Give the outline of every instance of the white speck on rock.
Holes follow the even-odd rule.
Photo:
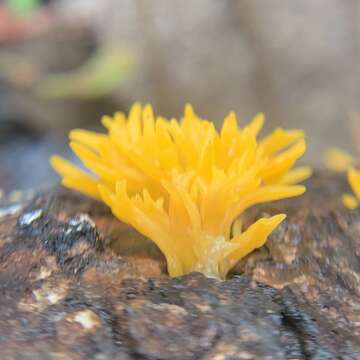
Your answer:
[[[62,299],[62,294],[61,294],[54,292],[49,292],[51,293],[47,294],[46,298],[50,304],[54,304],[58,303],[58,301]]]
[[[96,226],[92,219],[86,214],[80,214],[75,217],[71,219],[70,218],[69,225],[76,227],[77,232],[82,230],[84,225],[89,225],[93,228],[97,227]]]
[[[41,209],[38,209],[31,212],[23,214],[19,219],[19,222],[20,226],[27,226],[31,225],[34,221],[38,219],[42,216],[43,212]]]
[[[69,221],[69,224],[73,226],[76,226],[81,224],[85,222],[86,223],[87,223],[92,226],[90,227],[95,227],[95,224],[91,218],[86,214],[80,214],[78,215]]]
[[[80,324],[87,330],[91,330],[92,328],[101,326],[101,323],[99,317],[92,311],[88,309],[87,309],[77,313],[74,318],[74,321],[79,323]]]

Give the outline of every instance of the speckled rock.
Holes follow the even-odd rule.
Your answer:
[[[32,200],[8,211],[2,207],[0,218],[0,359],[75,359],[125,359],[190,359],[217,360],[252,359],[360,359],[360,210],[349,211],[340,204],[339,195],[347,186],[342,176],[320,172],[309,181],[307,194],[300,198],[259,207],[250,211],[245,222],[251,221],[262,213],[287,212],[288,218],[274,233],[264,247],[250,255],[239,263],[228,280],[221,282],[196,273],[173,279],[167,276],[165,259],[152,243],[115,219],[103,205],[61,188],[37,196]]]

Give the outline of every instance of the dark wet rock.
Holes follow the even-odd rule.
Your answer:
[[[270,238],[266,246],[250,255],[238,264],[229,280],[221,282],[196,273],[173,279],[168,278],[163,256],[153,244],[114,218],[105,206],[62,188],[38,195],[15,212],[4,213],[0,220],[0,359],[150,359],[202,359],[206,360],[257,359],[360,359],[360,210],[350,211],[342,207],[339,196],[348,186],[341,176],[328,173],[314,175],[309,184],[307,194],[301,198],[259,207],[250,212],[245,220],[249,222],[261,213],[287,212],[288,218]]]

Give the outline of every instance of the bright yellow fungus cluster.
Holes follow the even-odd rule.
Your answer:
[[[338,148],[334,147],[326,150],[325,156],[325,164],[329,169],[340,172],[346,172],[348,181],[353,191],[354,195],[349,193],[344,193],[342,196],[342,201],[345,206],[350,209],[354,209],[358,207],[360,202],[360,172],[353,167],[356,163],[356,159],[352,155],[345,151]]]
[[[350,209],[354,209],[358,207],[360,202],[360,171],[353,168],[349,168],[351,169],[348,169],[347,174],[348,181],[354,193],[354,195],[347,193],[343,194],[342,197],[343,204],[348,208]]]
[[[296,184],[309,176],[310,169],[305,167],[292,170],[295,163],[303,154],[306,148],[303,132],[298,130],[286,131],[279,128],[258,142],[257,136],[263,125],[264,115],[259,113],[245,128],[240,128],[233,112],[226,117],[221,130],[217,131],[212,122],[198,118],[190,105],[186,105],[184,117],[180,122],[155,116],[150,105],[144,107],[136,103],[131,109],[128,118],[122,113],[116,113],[113,118],[106,116],[101,120],[108,133],[104,134],[77,129],[70,132],[70,147],[93,174],[88,174],[64,159],[57,156],[52,157],[51,164],[63,178],[63,185],[103,201],[109,206],[116,217],[132,226],[153,241],[166,256],[169,275],[177,276],[197,270],[208,276],[224,278],[237,261],[265,243],[268,236],[285,218],[284,213],[259,219],[243,232],[239,222],[234,223],[245,210],[256,204],[300,195],[305,191],[305,187]]]
[[[335,147],[331,147],[326,150],[325,155],[325,163],[326,167],[332,170],[339,172],[347,171],[351,166],[354,166],[355,162],[356,162],[354,157],[352,155],[345,151],[339,148]]]

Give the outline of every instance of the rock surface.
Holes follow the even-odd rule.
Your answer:
[[[309,181],[307,193],[303,197],[260,207],[248,214],[248,222],[263,212],[271,214],[286,212],[289,217],[274,233],[263,248],[244,259],[238,264],[229,280],[222,282],[194,273],[175,279],[168,278],[163,257],[154,245],[114,218],[104,206],[70,191],[61,188],[39,195],[19,208],[2,209],[0,217],[0,359],[100,359],[199,359],[208,360],[263,359],[360,359],[360,210],[348,211],[339,202],[340,193],[348,187],[342,176],[326,173],[318,173]]]

